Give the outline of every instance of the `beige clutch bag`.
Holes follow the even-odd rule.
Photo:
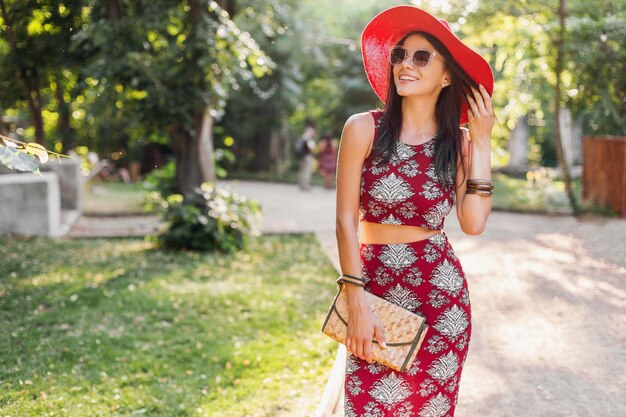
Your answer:
[[[376,316],[382,325],[386,340],[386,349],[381,348],[373,339],[372,352],[372,358],[377,362],[397,371],[405,371],[411,366],[424,339],[428,328],[423,318],[384,299],[365,291],[366,300],[370,309]],[[342,284],[333,301],[322,327],[322,332],[340,343],[345,344],[349,314],[347,296],[344,290],[346,284]]]

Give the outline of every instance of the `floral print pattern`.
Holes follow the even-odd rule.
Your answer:
[[[395,151],[388,163],[383,164],[381,159],[371,155],[364,163],[362,168],[360,186],[361,198],[359,210],[360,220],[386,224],[397,224],[418,226],[433,230],[443,229],[445,217],[451,212],[455,196],[455,191],[441,186],[435,174],[434,158],[435,137],[426,142],[415,146],[397,140]],[[374,140],[377,139],[379,126],[381,121],[382,111],[371,111],[376,126]]]
[[[426,239],[414,242],[393,244],[377,244],[361,243],[360,248],[361,263],[364,276],[372,277],[365,286],[366,290],[425,318],[429,328],[415,360],[410,368],[404,372],[397,372],[375,362],[370,364],[349,353],[346,362],[345,417],[375,416],[380,417],[453,417],[457,402],[459,384],[471,334],[471,309],[467,282],[461,265],[456,257],[446,235],[443,231]]]

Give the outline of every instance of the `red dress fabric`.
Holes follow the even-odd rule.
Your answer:
[[[345,417],[453,417],[457,402],[460,377],[467,354],[471,331],[471,309],[468,285],[461,265],[445,233],[441,232],[428,238],[415,242],[391,244],[360,243],[361,274],[367,281],[365,290],[426,318],[429,329],[412,366],[404,372],[398,372],[374,362],[370,364],[354,355],[348,353],[346,364],[345,397]],[[442,224],[445,210],[432,208],[453,198],[453,190],[447,190],[434,183],[424,187],[429,182],[437,181],[431,176],[433,154],[427,148],[431,145],[411,146],[415,152],[408,152],[389,162],[387,171],[373,161],[365,161],[361,185],[361,197],[366,203],[365,218],[375,218],[380,223],[412,224],[426,222],[431,230]],[[374,191],[382,175],[393,175],[406,183],[399,192],[382,193]],[[372,113],[378,127],[381,111],[376,111]],[[410,196],[400,201],[398,193]],[[399,151],[404,150],[404,144],[398,144]]]
[[[419,145],[412,145],[399,141],[396,148],[397,155],[393,155],[388,164],[381,164],[370,155],[363,165],[361,179],[360,220],[376,223],[410,225],[435,230],[443,229],[445,216],[451,211],[455,197],[455,190],[447,190],[439,186],[432,162],[434,154],[435,137]],[[382,111],[372,111],[376,128],[375,140],[377,140]]]

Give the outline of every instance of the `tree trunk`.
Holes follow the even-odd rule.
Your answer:
[[[74,136],[74,132],[70,124],[70,109],[68,103],[65,102],[64,93],[64,88],[62,82],[63,78],[60,74],[55,77],[56,81],[56,96],[58,103],[59,121],[57,127],[57,131],[63,145],[63,150],[73,149],[76,145]]]
[[[200,160],[199,162],[203,181],[216,181],[216,172],[213,141],[213,119],[210,113],[211,108],[207,107],[203,115],[201,123],[200,134],[197,153]]]
[[[580,210],[572,189],[568,163],[565,158],[560,128],[561,86],[561,78],[563,67],[563,50],[565,34],[565,22],[566,12],[565,0],[559,0],[559,36],[556,42],[557,49],[557,53],[555,69],[556,82],[555,89],[554,113],[555,135],[557,158],[563,173],[563,178],[566,190],[570,203],[574,215],[578,215]]]
[[[18,69],[20,81],[21,81],[32,118],[35,131],[35,138],[37,143],[45,146],[45,133],[43,127],[43,121],[41,105],[41,99],[38,86],[38,76],[35,70],[31,68],[27,68],[22,64],[19,51],[16,45],[12,27],[12,23],[7,13],[4,1],[0,0],[0,7],[2,14],[2,18],[6,27],[6,36],[15,60]]]
[[[107,16],[109,20],[119,20],[121,17],[121,8],[119,2],[119,0],[108,0],[107,5]]]
[[[181,194],[187,199],[190,193],[196,188],[200,186],[203,181],[200,163],[200,158],[197,150],[199,149],[197,135],[192,132],[187,131],[182,125],[176,125],[170,129],[169,134],[175,155],[176,159],[176,191]]]
[[[226,11],[229,15],[231,19],[234,17],[237,12],[237,1],[235,0],[219,0],[218,3],[220,7]]]

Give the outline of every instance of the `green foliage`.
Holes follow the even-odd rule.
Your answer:
[[[145,176],[144,187],[150,192],[156,192],[160,198],[165,199],[176,192],[175,176],[176,166],[175,161],[171,161],[161,167],[153,170]]]
[[[602,135],[626,135],[626,7],[622,6],[622,10],[612,10],[616,6],[595,7],[595,11],[599,15],[591,17],[587,14],[572,17],[567,20],[569,42],[565,44],[568,60],[567,71],[572,76],[568,78],[569,84],[566,97],[574,115],[583,118],[583,128],[587,134]]]
[[[334,271],[313,235],[297,236],[273,235],[254,239],[247,250],[230,254],[160,251],[148,242],[135,239],[0,239],[0,258],[0,415],[27,417],[58,415],[78,417],[114,416],[184,417],[201,416],[239,417],[247,415],[304,417],[312,415],[319,400],[336,352],[336,344],[318,330],[334,291]]]
[[[212,251],[231,252],[242,249],[250,236],[260,236],[261,207],[257,202],[226,188],[217,187],[212,183],[204,183],[184,200],[180,194],[173,194],[164,199],[165,219],[168,223],[168,227],[157,239],[161,246],[171,249],[186,249],[200,251]]]

